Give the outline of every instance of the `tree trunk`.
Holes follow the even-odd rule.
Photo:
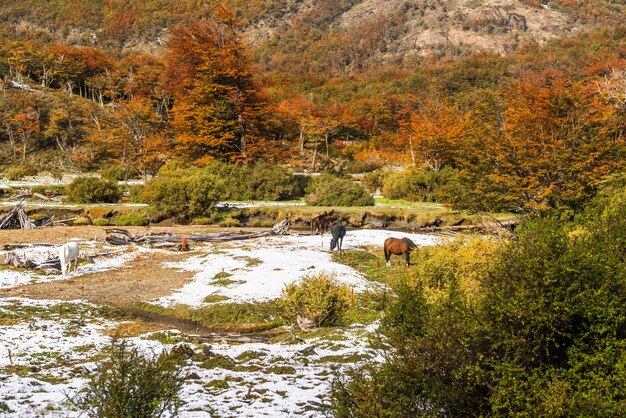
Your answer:
[[[329,158],[329,134],[327,133],[325,133],[325,137],[326,153],[327,158]]]
[[[317,147],[318,149],[317,142],[315,145],[314,152],[312,160],[312,168],[314,172],[316,171],[317,157]]]
[[[417,166],[414,152],[412,138],[412,133],[409,137],[409,144],[410,154],[412,161],[413,165]]]
[[[302,156],[304,153],[304,124],[301,124],[300,129],[300,155]]]

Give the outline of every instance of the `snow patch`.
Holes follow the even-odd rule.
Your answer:
[[[211,295],[219,295],[227,297],[229,302],[239,302],[262,301],[278,298],[284,286],[309,274],[324,271],[334,272],[337,279],[351,286],[359,292],[373,285],[360,274],[349,266],[332,261],[332,254],[328,251],[330,236],[317,236],[289,235],[263,238],[247,241],[237,241],[227,244],[213,245],[201,248],[202,254],[188,259],[183,262],[167,263],[166,266],[196,273],[188,284],[172,295],[152,302],[168,307],[178,304],[184,304],[194,307],[205,306],[204,297]],[[433,245],[439,242],[439,238],[430,235],[416,234],[379,230],[357,230],[348,232],[343,244],[343,249],[363,248],[369,246],[381,246],[385,239],[392,236],[410,238],[419,246]]]

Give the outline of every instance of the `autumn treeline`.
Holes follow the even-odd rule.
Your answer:
[[[8,40],[0,45],[0,74],[5,81],[0,100],[0,137],[3,159],[24,164],[30,159],[87,170],[113,163],[129,167],[141,176],[154,175],[165,161],[175,156],[202,165],[218,160],[248,163],[263,160],[286,162],[302,170],[374,169],[387,165],[407,165],[435,173],[445,170],[453,174],[440,198],[457,207],[495,210],[534,211],[581,206],[606,181],[620,171],[624,156],[624,132],[626,116],[626,29],[622,27],[592,31],[544,46],[528,45],[507,57],[483,51],[461,58],[427,58],[413,69],[398,69],[386,65],[362,75],[316,75],[261,71],[241,37],[239,22],[228,11],[217,9],[212,18],[189,21],[170,32],[165,53],[159,56],[63,45],[32,40]]]

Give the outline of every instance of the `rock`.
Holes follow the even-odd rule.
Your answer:
[[[185,376],[185,380],[198,380],[202,378],[195,372],[191,372]]]
[[[308,356],[314,354],[315,354],[315,345],[311,345],[307,347],[306,347],[303,349],[298,351],[297,353],[301,355]]]

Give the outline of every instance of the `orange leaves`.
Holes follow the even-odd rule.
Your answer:
[[[411,152],[428,165],[430,169],[436,172],[448,164],[453,162],[458,152],[466,134],[466,124],[463,115],[451,106],[439,99],[429,99],[419,107],[418,111],[411,111],[404,135],[407,139],[408,146]]]
[[[602,119],[603,107],[594,97],[589,85],[568,81],[557,73],[549,71],[542,74],[527,74],[504,93],[504,104],[499,111],[499,122],[491,120],[491,129],[483,130],[482,112],[489,105],[478,102],[471,114],[470,140],[460,159],[461,166],[466,168],[466,174],[477,187],[476,191],[497,201],[496,206],[510,210],[542,211],[553,208],[575,207],[588,199],[597,184],[608,177],[616,168],[623,155],[623,144],[614,145],[604,129],[607,125]]]
[[[166,87],[175,98],[172,123],[181,147],[186,154],[197,161],[206,161],[208,157],[225,157],[239,161],[248,161],[257,157],[259,152],[267,151],[264,127],[264,103],[252,78],[252,70],[247,51],[238,33],[237,23],[223,8],[218,8],[221,20],[201,20],[173,31],[164,79]]]

